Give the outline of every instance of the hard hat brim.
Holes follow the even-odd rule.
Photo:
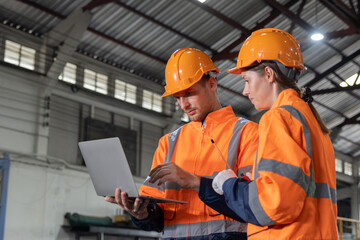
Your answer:
[[[235,67],[236,68],[234,68],[227,70],[228,73],[233,74],[241,74],[243,71],[243,69]]]
[[[174,93],[164,92],[162,96],[163,97],[165,97],[173,94]]]

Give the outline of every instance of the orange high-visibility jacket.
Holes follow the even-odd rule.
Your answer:
[[[230,105],[207,115],[204,125],[199,121],[190,122],[170,134],[165,135],[160,139],[159,144],[154,156],[152,167],[153,168],[160,164],[172,161],[180,167],[187,171],[197,175],[211,178],[219,172],[227,168],[220,155],[211,141],[212,138],[228,163],[239,175],[251,172],[258,140],[258,125],[243,118],[239,118],[235,116]],[[161,204],[164,215],[164,233],[163,238],[178,238],[199,236],[206,236],[219,233],[218,234],[240,232],[246,233],[246,224],[239,222],[220,214],[207,206],[199,199],[197,192],[191,189],[184,189],[173,182],[166,182],[165,187],[164,185],[158,186],[155,184],[144,183],[140,189],[140,194],[175,199],[189,202],[189,204],[181,204],[169,203]]]
[[[248,239],[265,240],[338,239],[335,160],[333,148],[329,136],[324,134],[309,107],[299,96],[298,92],[288,89],[281,92],[270,110],[263,115],[259,124],[259,143],[256,160],[253,171],[253,182],[247,183],[235,178],[228,179],[223,185],[224,195],[228,206],[233,210],[244,220],[252,224],[248,224]]]

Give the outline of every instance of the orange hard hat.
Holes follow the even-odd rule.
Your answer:
[[[298,43],[294,37],[290,34],[282,30],[273,28],[265,28],[253,32],[250,37],[247,38],[241,48],[238,57],[237,64],[236,68],[228,70],[229,73],[236,74],[241,74],[244,68],[248,67],[252,65],[256,62],[260,63],[261,61],[266,60],[275,60],[287,67],[295,68],[297,71],[301,71],[305,69],[301,52],[300,47]]]
[[[201,51],[197,49],[191,48],[181,48],[174,52],[169,59],[166,66],[165,73],[166,86],[165,87],[165,93],[161,96],[164,97],[182,91],[189,88],[197,82],[200,81],[203,75],[211,71],[216,71],[214,72],[219,73],[219,69],[215,67],[215,66],[210,57]]]

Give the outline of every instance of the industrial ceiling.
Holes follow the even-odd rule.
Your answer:
[[[226,70],[235,66],[238,52],[245,39],[255,30],[266,27],[279,28],[291,33],[300,43],[307,71],[302,75],[298,85],[311,87],[314,95],[314,104],[327,124],[333,131],[331,136],[336,150],[354,158],[359,158],[360,152],[360,2],[354,0],[208,0],[202,3],[197,0],[58,0],[52,1],[38,0],[0,0],[0,20],[2,24],[21,30],[41,39],[78,9],[91,12],[91,22],[84,34],[78,39],[79,43],[76,47],[77,52],[140,76],[146,81],[151,81],[163,85],[165,65],[168,58],[177,48],[192,47],[205,51],[214,61],[221,71],[218,79],[220,100],[223,105],[232,105],[236,113],[255,119],[259,114],[246,97],[242,96],[243,83],[241,77],[227,74]],[[317,42],[310,40],[310,35],[317,30],[321,31],[325,37],[322,41]],[[358,76],[353,84],[346,84],[345,88],[338,85],[356,74]]]

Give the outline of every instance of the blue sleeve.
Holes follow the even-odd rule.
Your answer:
[[[147,219],[142,220],[138,220],[129,214],[134,224],[139,228],[146,231],[153,231],[162,232],[164,228],[164,215],[162,209],[155,203],[149,203],[147,207],[149,215]]]
[[[213,179],[202,177],[201,176],[200,183],[199,194],[199,198],[207,205],[216,211],[228,217],[232,218],[241,222],[244,222],[240,216],[238,215],[227,206],[225,199],[223,195],[220,195],[215,192],[212,187],[212,183]]]
[[[256,182],[252,182],[244,181],[239,178],[230,178],[224,182],[223,187],[224,195],[226,204],[233,212],[247,223],[251,223],[255,225],[261,226],[257,220],[249,205],[249,184],[256,184]]]

